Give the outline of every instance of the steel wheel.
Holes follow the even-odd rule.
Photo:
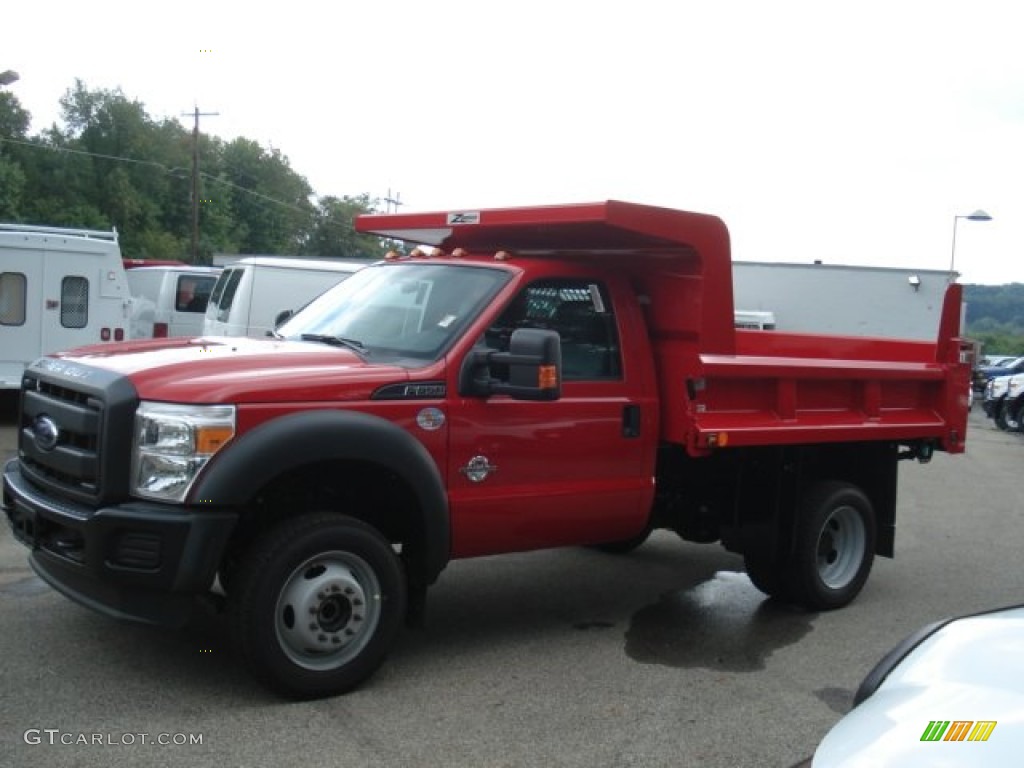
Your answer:
[[[352,553],[332,551],[311,558],[296,568],[288,578],[277,601],[275,627],[283,652],[297,665],[313,670],[326,670],[342,665],[359,654],[372,637],[381,617],[380,584],[375,573],[366,562]]]
[[[824,523],[819,534],[817,549],[817,566],[822,583],[831,589],[840,589],[848,585],[855,577],[864,559],[866,546],[866,534],[865,525],[858,511],[848,505],[834,509]]]

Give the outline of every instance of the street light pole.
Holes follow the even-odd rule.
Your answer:
[[[972,221],[992,221],[992,216],[980,209],[969,215],[958,215],[954,216],[954,220],[950,266],[949,271],[949,282],[955,282],[955,272],[954,268],[955,260],[957,224],[960,219],[966,219]]]

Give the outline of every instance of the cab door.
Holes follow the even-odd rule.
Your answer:
[[[646,526],[653,497],[656,418],[649,382],[641,371],[629,370],[620,347],[624,320],[614,310],[609,288],[602,280],[580,277],[539,280],[526,286],[479,341],[492,349],[505,350],[512,331],[525,327],[556,329],[562,342],[562,396],[555,402],[529,402],[504,396],[462,397],[451,410],[448,481],[453,533],[453,556],[460,557],[574,544],[616,541],[636,535]]]

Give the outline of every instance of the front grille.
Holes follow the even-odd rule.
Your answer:
[[[23,475],[33,484],[54,494],[91,506],[124,498],[127,494],[132,422],[137,399],[133,387],[124,377],[104,371],[44,359],[31,366],[23,379],[19,441],[19,454]]]

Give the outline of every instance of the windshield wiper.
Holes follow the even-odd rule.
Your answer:
[[[334,346],[344,347],[352,350],[361,355],[366,354],[367,350],[366,346],[359,340],[324,334],[318,334],[304,333],[300,335],[300,339],[306,341],[314,341],[323,343]]]

